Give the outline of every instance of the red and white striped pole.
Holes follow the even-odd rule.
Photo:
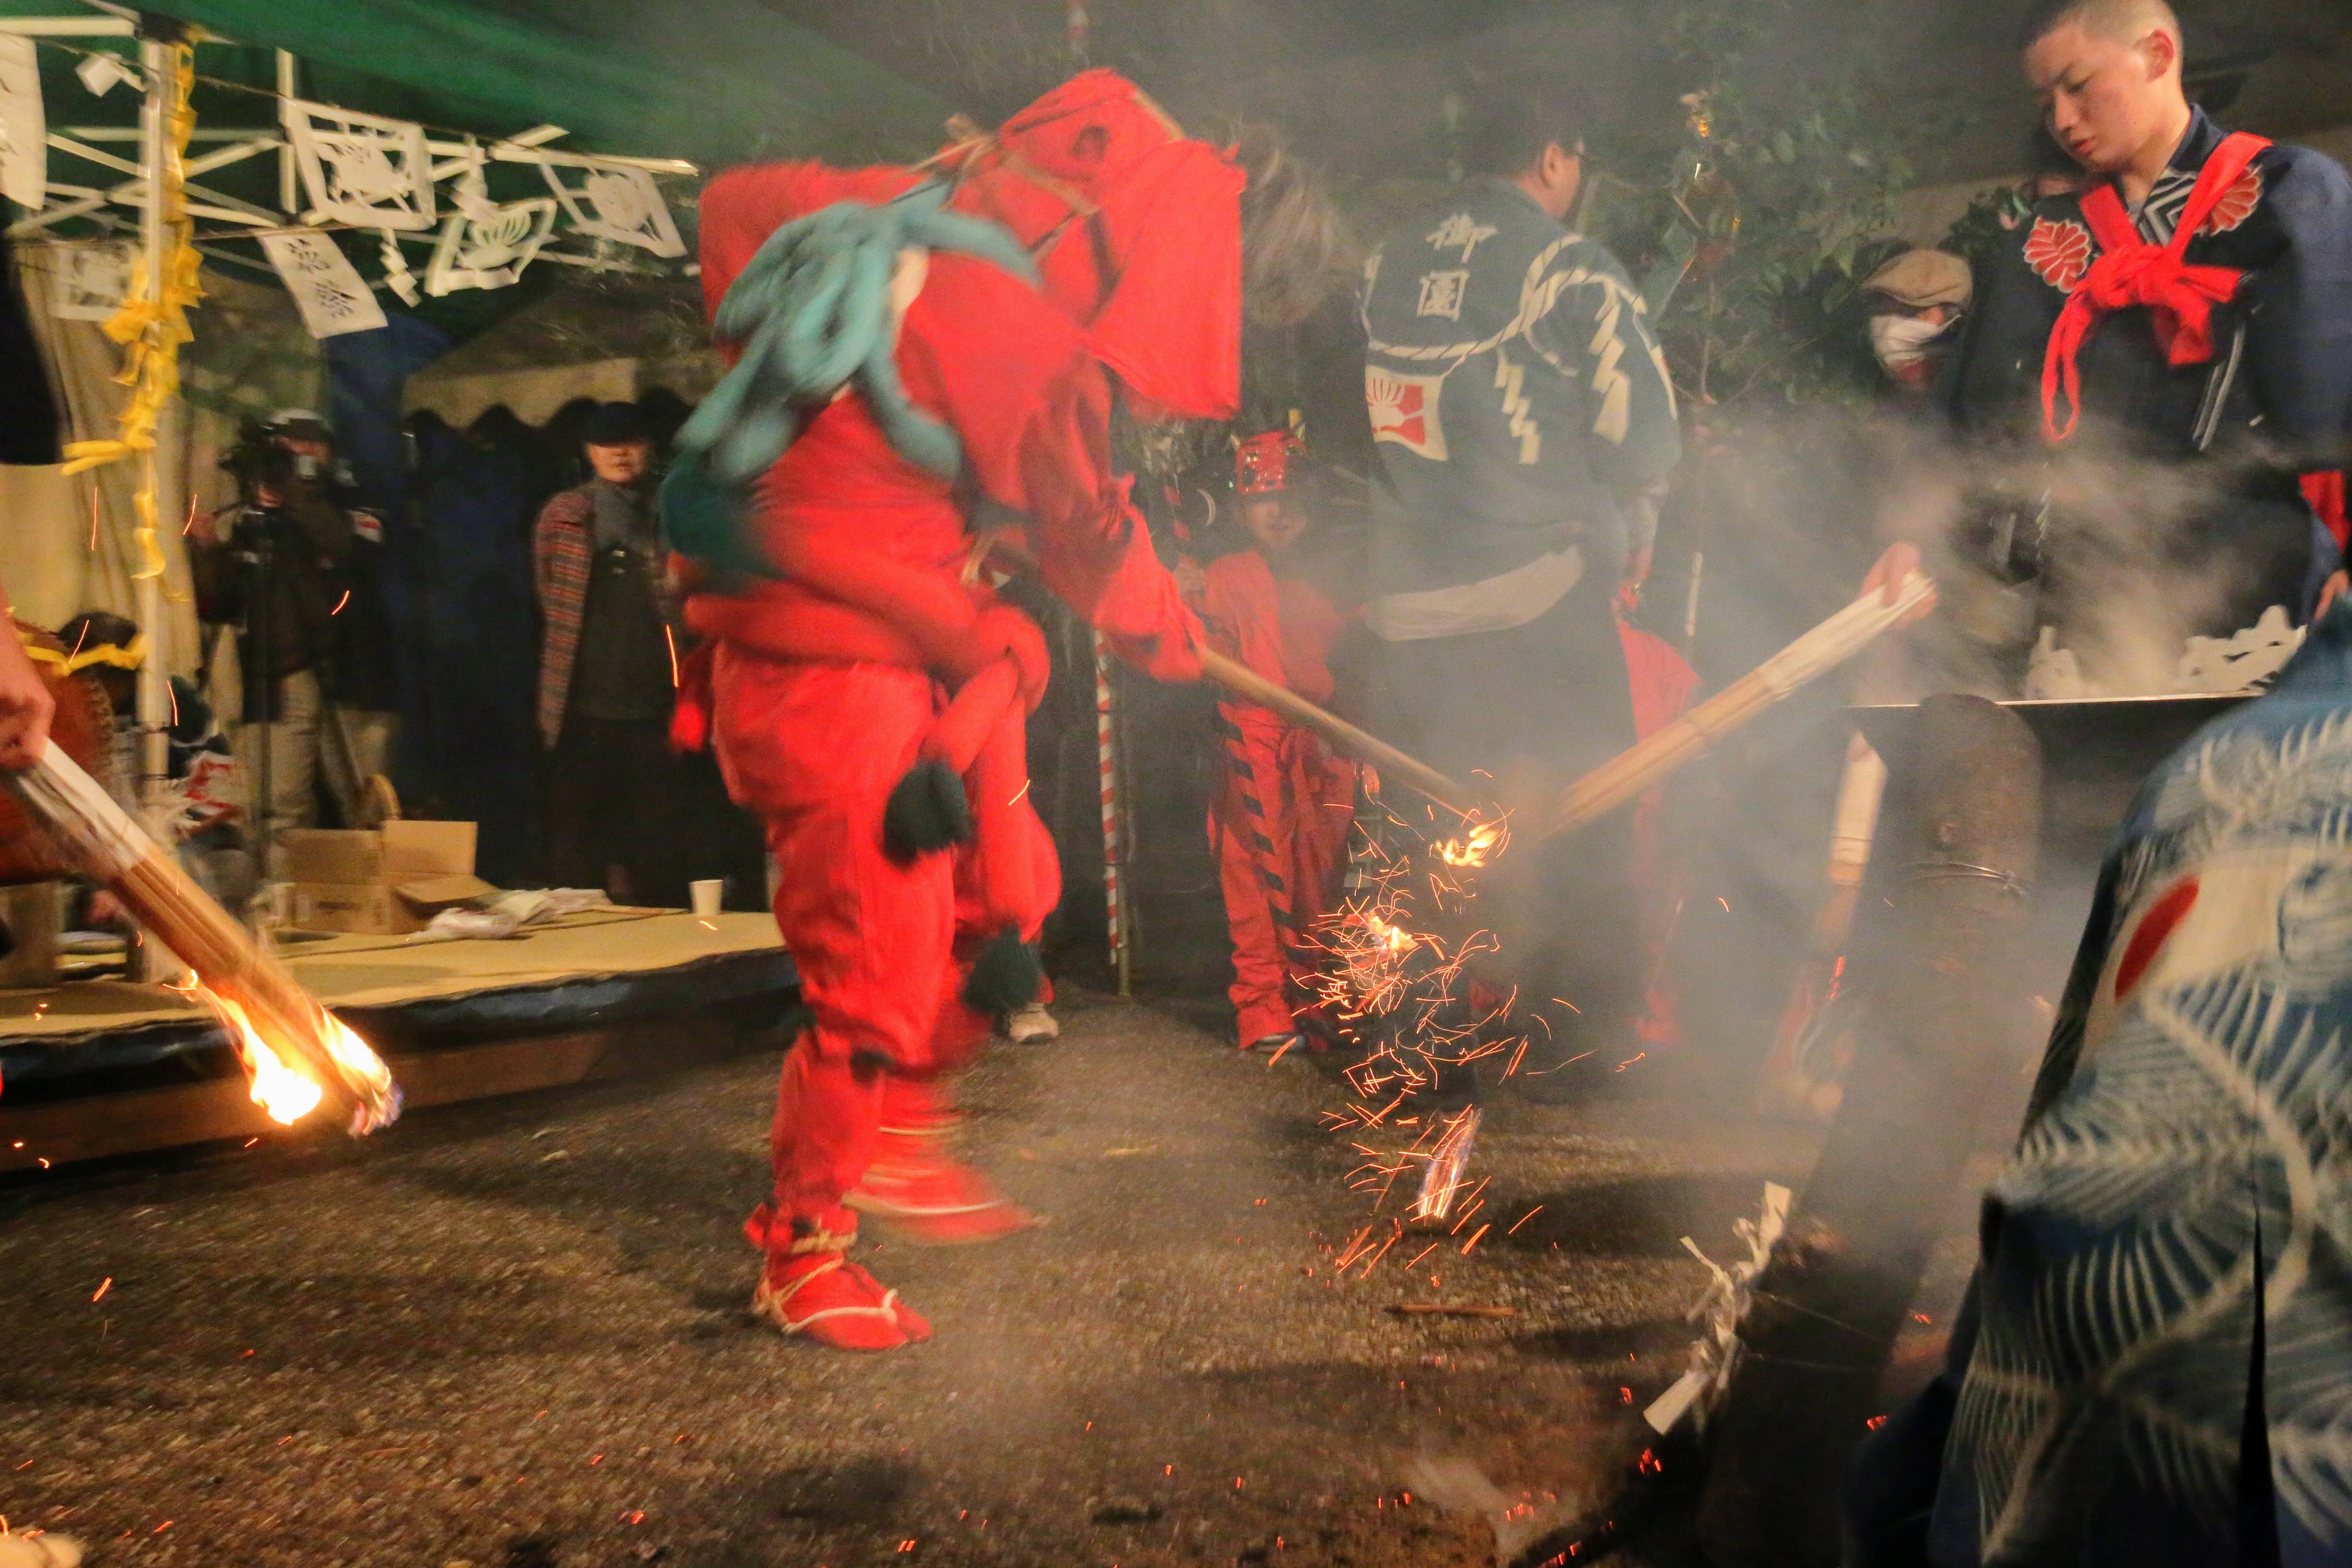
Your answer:
[[[1120,784],[1118,763],[1110,653],[1100,631],[1093,633],[1099,775],[1105,865],[1105,887],[1109,956],[1117,973],[1120,995],[1129,994],[1131,958],[1130,928],[1121,886],[1124,849],[1122,845]]]

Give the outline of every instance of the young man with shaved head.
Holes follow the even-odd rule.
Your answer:
[[[1984,1196],[1979,1263],[1938,1377],[1863,1440],[1848,1481],[1843,1563],[1865,1568],[2317,1568],[2352,1563],[2352,1447],[2346,1438],[2352,1353],[2352,1256],[2343,1226],[2352,879],[2345,777],[2352,768],[2352,607],[2325,613],[2267,695],[2204,728],[2142,786],[2108,855],[2017,1145]],[[2160,0],[2076,0],[2042,12],[2023,50],[2054,137],[2096,178],[2080,195],[2045,199],[1979,327],[1962,406],[1990,421],[1998,386],[2050,388],[2032,439],[2061,447],[2096,423],[2136,463],[2118,488],[2203,484],[2203,507],[2136,542],[2210,578],[2222,598],[2299,592],[2314,521],[2295,486],[2299,468],[2340,458],[2352,369],[2352,180],[2318,155],[2223,134],[2182,96],[2179,26]]]
[[[1947,391],[1959,427],[1994,451],[2017,456],[1998,563],[2040,577],[2030,695],[2122,695],[2236,686],[2277,668],[2340,552],[2305,500],[2303,476],[2340,467],[2352,415],[2352,179],[2324,155],[2224,131],[2185,97],[2181,27],[2165,0],[2042,0],[2021,32],[2022,64],[2052,136],[2091,176],[2080,191],[2045,197],[1988,278]],[[2231,658],[2183,640],[2239,635],[2268,614],[2265,630],[2240,637]]]

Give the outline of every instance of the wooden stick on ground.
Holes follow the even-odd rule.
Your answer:
[[[351,1102],[354,1133],[373,1131],[397,1116],[400,1096],[387,1067],[365,1044],[330,1016],[274,956],[268,952],[52,741],[33,767],[0,779],[78,868],[112,890],[142,924],[193,967],[256,1081],[256,1100],[290,1079],[307,1079]],[[294,1098],[301,1109],[281,1113],[285,1100],[267,1101],[280,1120],[292,1121],[320,1097]]]
[[[1408,1302],[1392,1304],[1386,1310],[1394,1314],[1411,1316],[1450,1316],[1501,1320],[1517,1318],[1520,1315],[1517,1308],[1503,1306]]]
[[[1538,842],[1584,825],[1615,809],[1813,679],[1842,664],[1930,599],[1935,591],[1932,580],[1916,569],[1903,580],[1891,605],[1874,588],[1698,707],[1570,784],[1543,816],[1519,820],[1518,833]]]
[[[1465,819],[1474,814],[1464,803],[1471,798],[1470,792],[1437,771],[1222,654],[1203,648],[1201,654],[1203,673],[1237,695],[1272,710],[1296,725],[1315,731],[1343,753],[1378,768],[1384,784],[1392,778]]]

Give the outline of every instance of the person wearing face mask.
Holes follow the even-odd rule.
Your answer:
[[[1893,258],[1868,277],[1864,286],[1872,308],[1868,327],[1874,356],[1889,382],[1906,400],[1924,399],[1932,390],[1967,308],[1971,290],[1970,269],[1963,258],[1939,250],[1914,249]]]
[[[540,730],[551,753],[548,795],[551,878],[559,886],[604,888],[618,902],[682,908],[688,889],[677,815],[681,776],[667,738],[677,685],[677,605],[665,580],[665,555],[654,499],[650,434],[635,404],[606,403],[593,412],[583,437],[591,481],[550,499],[534,529],[535,579],[545,623],[539,694]]]
[[[2042,0],[2021,33],[2023,68],[2054,140],[2084,172],[2080,184],[2040,198],[1986,276],[1944,395],[1957,427],[2005,470],[1995,568],[2034,582],[2036,646],[2026,683],[2028,696],[2116,696],[2237,687],[2282,663],[2340,552],[2305,500],[2305,476],[2338,468],[2352,423],[2352,178],[2325,155],[2223,130],[2184,95],[2181,27],[2164,0]]]

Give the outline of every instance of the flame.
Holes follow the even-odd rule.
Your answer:
[[[323,1088],[318,1081],[287,1063],[261,1035],[241,1005],[198,983],[194,993],[210,1006],[226,1027],[251,1082],[251,1098],[279,1123],[289,1126],[316,1108],[323,1097]]]
[[[1464,837],[1440,842],[1433,847],[1437,857],[1446,865],[1459,868],[1481,868],[1507,843],[1507,823],[1500,818],[1490,822],[1474,822]]]
[[[329,1055],[352,1078],[367,1083],[381,1094],[390,1096],[395,1089],[388,1065],[355,1033],[322,1007],[320,1011],[324,1046]]]
[[[275,1121],[289,1126],[317,1108],[324,1097],[324,1087],[301,1063],[299,1051],[272,1044],[243,1005],[192,977],[186,991],[210,1007],[226,1029],[250,1080],[251,1097]],[[313,1042],[353,1084],[364,1084],[396,1106],[396,1092],[388,1065],[355,1033],[322,1008],[315,1008]],[[355,1131],[370,1131],[380,1120],[362,1104],[355,1121]]]

